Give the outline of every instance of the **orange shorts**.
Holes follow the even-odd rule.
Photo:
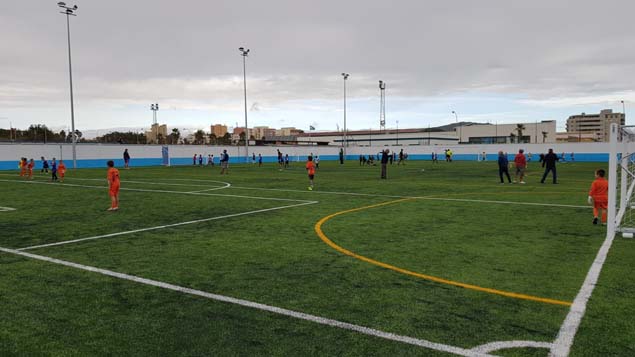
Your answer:
[[[109,194],[110,196],[114,196],[118,195],[120,187],[119,185],[114,185],[110,187]]]
[[[599,209],[607,209],[608,207],[608,201],[607,199],[603,199],[599,200],[594,199],[594,208]]]

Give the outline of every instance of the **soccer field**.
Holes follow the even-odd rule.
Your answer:
[[[121,169],[120,211],[110,213],[105,169],[69,170],[64,183],[52,183],[39,171],[33,181],[22,180],[15,171],[0,173],[0,317],[0,355],[279,355],[378,355],[454,355],[547,356],[550,351],[568,351],[557,337],[606,237],[606,226],[592,226],[592,208],[585,203],[595,170],[608,164],[572,163],[558,165],[559,184],[539,184],[542,168],[535,162],[529,162],[527,184],[499,184],[496,162],[408,162],[406,166],[388,165],[388,180],[380,180],[379,166],[361,166],[351,160],[344,165],[323,161],[316,172],[315,191],[309,191],[304,163],[292,163],[289,169],[279,170],[277,165],[233,165],[229,175],[219,175],[219,167],[165,167]],[[570,356],[635,356],[635,273],[635,241],[616,236],[571,345]]]

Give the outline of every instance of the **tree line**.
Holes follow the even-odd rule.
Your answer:
[[[213,133],[207,134],[202,129],[195,132],[192,139],[182,138],[179,128],[173,128],[170,134],[165,137],[161,134],[158,135],[156,142],[152,143],[148,142],[145,134],[131,131],[125,132],[115,131],[90,139],[84,138],[81,131],[75,129],[75,134],[77,138],[77,142],[84,143],[136,144],[185,144],[200,145],[204,144],[217,145],[232,145],[232,136],[228,133],[222,136],[218,137]],[[34,124],[25,130],[15,129],[0,129],[0,141],[42,143],[71,143],[73,138],[71,133],[64,130],[58,132],[54,132],[45,125],[38,124]],[[242,134],[238,143],[244,143],[244,134]]]

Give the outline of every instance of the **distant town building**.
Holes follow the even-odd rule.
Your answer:
[[[259,140],[265,137],[275,136],[276,134],[276,129],[270,128],[267,126],[257,126],[250,129],[250,133],[252,137],[253,137],[257,140]]]
[[[215,124],[210,126],[210,132],[216,136],[217,137],[223,137],[228,131],[227,126],[225,125],[219,124]]]
[[[592,134],[595,138],[596,141],[609,141],[609,136],[610,124],[615,123],[621,125],[625,125],[625,117],[624,113],[615,113],[610,109],[604,109],[598,114],[589,114],[583,113],[579,115],[572,115],[567,119],[566,130],[570,137],[575,137],[576,133],[580,139],[583,134]]]
[[[150,130],[145,132],[146,138],[146,142],[152,144],[160,144],[164,143],[168,135],[167,132],[167,124],[160,125],[156,123],[151,126]]]
[[[556,142],[556,120],[545,121],[529,123],[501,124],[472,124],[455,127],[456,134],[460,134],[460,142],[470,144],[494,144],[517,143],[552,143]]]
[[[302,130],[297,129],[294,127],[283,127],[283,128],[276,130],[275,131],[274,135],[277,136],[296,136],[302,133]]]

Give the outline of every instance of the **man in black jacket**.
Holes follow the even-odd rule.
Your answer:
[[[387,164],[389,160],[389,150],[387,149],[383,151],[382,150],[381,163],[381,179],[386,179],[387,177],[387,172],[386,174],[387,168]]]
[[[546,154],[542,163],[542,167],[545,167],[545,171],[541,180],[541,183],[545,184],[545,179],[550,171],[552,172],[553,180],[553,184],[557,184],[556,163],[559,159],[553,151],[553,149],[549,149],[548,153]]]

